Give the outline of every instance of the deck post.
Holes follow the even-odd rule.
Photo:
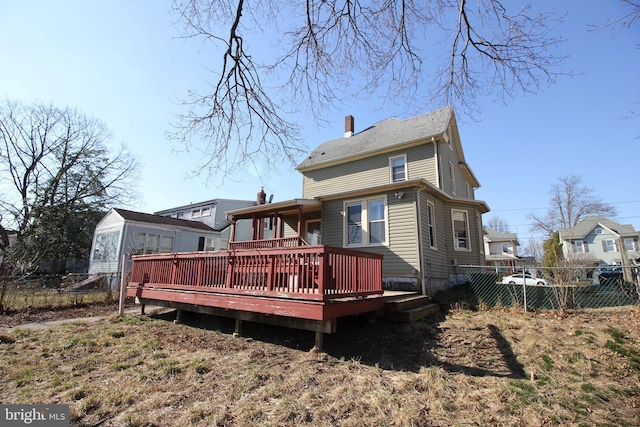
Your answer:
[[[242,336],[242,320],[238,318],[236,318],[235,321],[235,326],[234,337],[238,337]]]
[[[175,323],[177,324],[182,323],[183,315],[183,310],[179,309],[177,310],[176,311],[176,318],[174,322]]]
[[[315,347],[316,347],[318,351],[322,351],[324,333],[320,331],[316,331],[315,334]]]

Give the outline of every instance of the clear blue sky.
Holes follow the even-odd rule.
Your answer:
[[[263,182],[250,172],[219,188],[215,182],[204,183],[203,178],[185,178],[198,159],[197,153],[175,153],[180,147],[169,142],[164,135],[180,108],[177,101],[190,89],[202,86],[207,60],[197,41],[178,40],[168,12],[169,0],[44,0],[0,1],[0,96],[27,102],[36,101],[75,108],[104,122],[114,135],[114,144],[124,142],[142,161],[139,204],[130,208],[149,212],[213,198],[253,199],[262,184],[275,201],[301,197],[301,176],[287,165]],[[482,185],[475,196],[487,202],[492,211],[485,216],[485,222],[495,215],[506,221],[524,244],[531,235],[527,213],[534,211],[541,216],[548,209],[548,188],[561,176],[576,174],[605,201],[618,206],[619,216],[613,220],[640,229],[640,118],[624,119],[633,111],[640,112],[640,25],[615,35],[611,30],[589,31],[589,25],[603,23],[607,17],[620,16],[624,10],[617,0],[591,1],[535,1],[535,8],[566,12],[565,22],[558,30],[566,40],[559,52],[570,56],[564,69],[581,75],[559,78],[556,84],[539,93],[512,99],[506,106],[489,98],[479,100],[480,113],[475,121],[457,116],[466,158]],[[343,136],[344,115],[355,115],[356,132],[390,116],[405,118],[402,107],[381,106],[373,112],[365,101],[328,114],[329,127],[319,127],[311,122],[302,122],[309,151],[322,142]]]

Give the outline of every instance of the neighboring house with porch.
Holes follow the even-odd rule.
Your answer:
[[[319,244],[383,255],[382,270],[386,289],[418,290],[427,295],[465,279],[460,265],[485,265],[485,251],[481,218],[489,209],[486,203],[475,199],[474,192],[480,185],[465,158],[453,109],[449,107],[405,120],[391,118],[377,123],[359,132],[355,131],[353,116],[346,116],[344,137],[320,144],[296,169],[303,175],[302,198],[229,211],[229,220],[251,219],[272,218],[274,225],[274,238],[296,244],[314,245]],[[251,239],[259,239],[256,229]]]
[[[640,251],[637,232],[631,224],[622,225],[601,216],[587,216],[573,228],[559,229],[559,235],[565,259],[580,261],[593,265],[626,265],[635,266],[640,258]]]
[[[485,255],[486,265],[495,267],[497,271],[512,271],[524,265],[524,260],[518,257],[517,250],[519,244],[516,233],[502,233],[490,228],[485,228],[483,237],[485,248]]]

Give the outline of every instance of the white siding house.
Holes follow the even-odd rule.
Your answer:
[[[109,211],[96,227],[94,235],[90,258],[89,275],[118,273],[123,254],[144,254],[219,250],[227,247],[228,240],[221,237],[221,232],[201,222],[178,219],[114,208]]]
[[[638,232],[630,225],[619,224],[601,216],[590,216],[585,218],[572,229],[560,229],[559,233],[565,259],[587,262],[591,264],[608,265],[635,265],[636,260],[640,259],[640,250],[638,242]]]

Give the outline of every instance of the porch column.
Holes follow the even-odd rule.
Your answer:
[[[302,239],[302,216],[303,210],[302,206],[298,206],[298,225],[297,230],[299,240],[301,237]]]

